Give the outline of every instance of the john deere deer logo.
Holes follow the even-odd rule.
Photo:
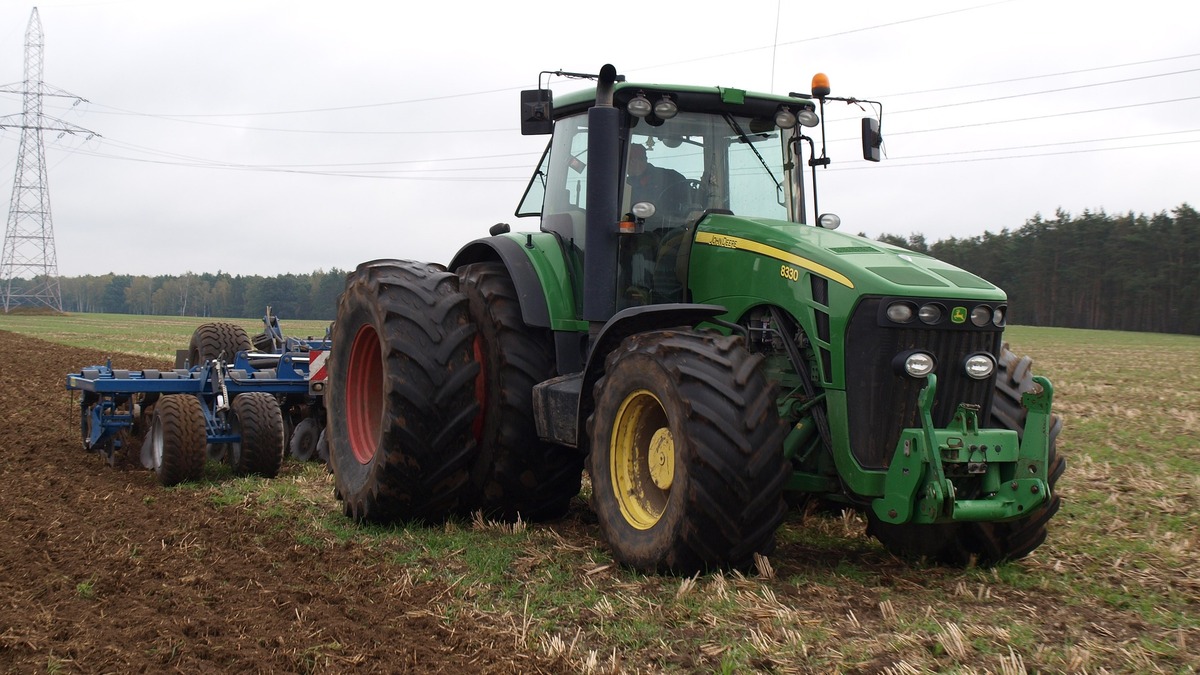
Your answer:
[[[961,324],[965,322],[967,318],[967,312],[966,307],[954,307],[951,314],[951,321],[956,324]]]

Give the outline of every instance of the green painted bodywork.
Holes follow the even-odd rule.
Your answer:
[[[862,296],[887,296],[1006,301],[1005,293],[983,279],[935,259],[860,237],[789,222],[711,215],[699,224],[691,253],[689,284],[694,302],[721,305],[729,310],[724,319],[735,322],[756,306],[775,305],[792,314],[814,345],[828,349],[832,357],[830,372],[822,374],[835,465],[841,481],[859,496],[884,494],[885,473],[864,469],[850,452],[848,410],[846,395],[844,335],[850,317]],[[817,274],[828,279],[828,306],[816,302],[811,295],[811,276]],[[819,338],[814,311],[827,312],[830,325],[828,342]]]
[[[971,299],[1001,302],[1006,299],[1004,292],[981,278],[927,256],[852,235],[794,223],[712,214],[699,223],[690,258],[689,284],[694,302],[723,305],[729,310],[726,320],[735,321],[754,307],[765,304],[778,306],[790,312],[814,342],[832,351],[832,372],[823,374],[827,389],[844,390],[845,362],[840,338],[859,299],[868,295],[887,296]],[[812,299],[810,278],[814,273],[829,279],[829,305],[820,305]],[[817,339],[815,308],[830,314],[830,342]],[[795,257],[836,274],[822,274],[800,266]],[[744,249],[757,244],[772,249],[764,253]],[[799,271],[793,280],[784,267]],[[700,243],[710,235],[715,243]]]
[[[803,383],[787,357],[769,356],[765,369],[780,385],[779,414],[791,427],[784,441],[784,452],[797,468],[786,489],[867,503],[884,523],[1012,520],[1026,515],[1049,498],[1048,466],[1052,389],[1048,380],[1034,378],[1041,391],[1025,395],[1026,425],[1019,440],[1017,431],[978,428],[978,411],[962,405],[946,429],[934,428],[931,413],[937,378],[931,375],[920,396],[922,426],[903,430],[886,468],[864,468],[851,451],[845,339],[852,316],[863,298],[896,297],[1006,303],[1005,292],[980,277],[924,255],[854,235],[792,222],[711,212],[690,226],[686,285],[689,303],[724,306],[723,322],[737,323],[756,309],[773,306],[791,316],[812,345],[807,357],[820,393],[815,398],[795,395]],[[576,250],[549,232],[504,234],[521,244],[542,285],[553,331],[587,332],[590,325],[581,319],[583,265]],[[716,88],[670,86],[671,92],[713,97],[719,106],[793,104],[807,99]],[[594,104],[594,91],[584,90],[554,99],[555,118],[581,113]],[[982,487],[980,495],[962,500],[947,475],[971,474]],[[813,406],[824,406],[831,447],[827,453],[814,421]],[[615,89],[663,89],[657,85],[617,84]],[[814,286],[826,288],[824,301],[814,298]],[[812,356],[818,349],[828,352],[827,363]],[[603,355],[593,355],[588,364],[603,363]],[[819,327],[818,314],[828,318],[827,326]],[[815,276],[827,283],[813,284]]]
[[[557,331],[570,331],[587,332],[589,323],[578,319],[579,287],[571,279],[576,273],[568,263],[557,238],[551,233],[540,232],[536,233],[513,233],[502,235],[515,241],[522,245],[541,283],[550,318],[550,329]]]

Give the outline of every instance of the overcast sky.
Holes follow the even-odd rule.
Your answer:
[[[856,108],[826,107],[832,164],[820,177],[821,210],[837,212],[850,232],[923,234],[930,240],[1017,228],[1037,213],[1051,218],[1056,210],[1153,213],[1200,202],[1200,2],[1177,0],[1106,3],[1078,0],[796,2],[792,0],[740,0],[736,2],[312,2],[301,0],[48,0],[37,5],[45,35],[44,82],[88,101],[45,98],[45,113],[99,135],[44,135],[60,274],[226,272],[268,275],[352,267],[365,260],[387,256],[446,262],[460,246],[502,220],[527,231],[538,223],[511,216],[547,138],[520,136],[518,91],[535,87],[540,70],[596,71],[608,61],[632,81],[714,85],[780,93],[809,90],[812,73],[827,72],[835,95],[882,100],[886,158],[877,165],[860,160]],[[34,5],[2,0],[0,4],[0,85],[24,80],[24,35]],[[0,195],[7,215],[20,129],[0,129]],[[21,96],[0,93],[0,116],[21,113]],[[557,94],[583,85],[554,80]]]

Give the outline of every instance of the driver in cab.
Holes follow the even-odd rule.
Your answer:
[[[667,194],[686,184],[686,180],[682,174],[674,170],[655,166],[649,163],[647,157],[647,148],[639,143],[630,145],[627,167],[629,184],[631,188],[631,203],[648,202],[653,203],[659,212],[667,213],[677,211],[681,206],[678,202],[678,197]]]

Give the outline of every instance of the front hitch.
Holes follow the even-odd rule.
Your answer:
[[[952,420],[944,430],[935,428],[931,417],[938,379],[930,374],[918,398],[921,428],[903,429],[886,475],[883,496],[871,502],[875,515],[884,522],[893,524],[1015,520],[1023,517],[1046,502],[1049,496],[1047,473],[1052,387],[1046,378],[1034,377],[1039,387],[1023,396],[1022,403],[1028,413],[1020,439],[1016,431],[1001,429],[979,429],[978,406],[960,404]]]

